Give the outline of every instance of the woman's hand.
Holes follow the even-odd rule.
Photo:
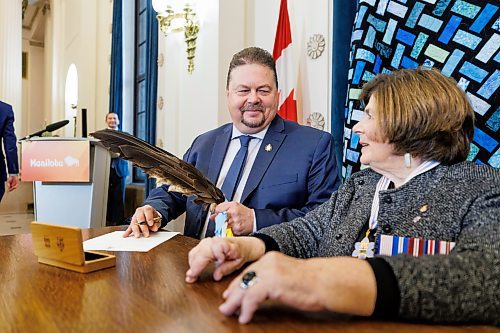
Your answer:
[[[229,274],[242,267],[242,265],[248,262],[258,260],[265,252],[265,245],[263,241],[254,237],[247,237],[229,238],[215,237],[213,238],[205,238],[195,247],[189,253],[189,265],[190,267],[186,273],[186,282],[192,283],[196,282],[199,276],[208,265],[215,261],[216,265],[213,275],[214,280],[219,281],[224,276]]]
[[[261,303],[267,300],[277,301],[298,309],[308,311],[318,311],[325,310],[365,316],[372,314],[375,305],[376,295],[376,283],[374,275],[369,264],[362,260],[351,258],[320,258],[303,260],[290,257],[277,252],[270,252],[249,267],[233,281],[223,294],[225,301],[218,309],[228,317],[239,310],[239,322],[243,324],[249,322]],[[243,277],[249,272],[254,272],[255,276],[250,283],[243,283]]]

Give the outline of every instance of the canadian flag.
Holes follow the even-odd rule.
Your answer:
[[[280,97],[279,99],[278,114],[284,118],[290,120],[297,122],[297,108],[296,101],[294,98],[294,94],[296,78],[293,60],[293,53],[291,33],[289,18],[287,7],[287,0],[281,0],[279,17],[277,27],[273,52],[273,57],[276,63],[276,67],[279,85]]]

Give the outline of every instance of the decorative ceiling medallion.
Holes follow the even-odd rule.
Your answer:
[[[164,101],[162,97],[163,96],[159,96],[158,98],[157,105],[158,110],[162,110],[164,105]]]
[[[323,116],[321,113],[317,112],[312,112],[307,119],[307,125],[314,128],[322,130],[324,130],[325,121]]]
[[[160,53],[158,56],[157,62],[158,66],[158,67],[162,67],[164,63],[164,57],[163,53]]]
[[[307,50],[308,56],[312,58],[313,59],[315,59],[321,56],[324,51],[325,47],[325,40],[322,34],[314,34],[309,40],[307,44]]]

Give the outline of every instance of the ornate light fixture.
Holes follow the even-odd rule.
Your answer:
[[[28,4],[28,0],[22,0],[22,19],[24,19],[25,14]]]
[[[188,71],[191,75],[194,69],[194,61],[196,45],[196,41],[200,26],[198,22],[197,17],[192,5],[187,2],[181,12],[176,12],[172,6],[175,1],[167,0],[152,0],[152,5],[157,14],[157,19],[159,23],[160,29],[166,36],[173,32],[183,31],[187,48]]]

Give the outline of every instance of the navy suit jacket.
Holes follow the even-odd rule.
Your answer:
[[[272,121],[264,138],[244,188],[240,202],[255,211],[257,229],[292,220],[305,214],[323,202],[327,201],[340,184],[333,148],[333,138],[329,133],[284,120],[277,115]],[[215,184],[217,181],[232,134],[232,124],[227,124],[197,137],[183,159],[196,167]],[[151,192],[145,203],[155,208],[163,217],[163,226],[169,221],[176,218],[186,211],[185,235],[199,238],[208,212],[194,202],[192,197],[187,198],[175,192],[168,192],[168,186],[164,185]],[[267,145],[273,146],[271,151],[264,150]]]
[[[8,174],[18,174],[19,170],[17,148],[17,142],[14,130],[14,114],[11,105],[4,103],[0,101],[0,146],[3,142],[3,146],[5,151],[5,156],[1,148],[0,152],[1,159],[0,164],[0,175],[2,182],[6,182]],[[6,166],[5,159],[7,163]]]
[[[128,175],[128,163],[127,161],[120,158],[112,158],[111,161],[111,168],[115,169],[116,174],[120,179],[122,195],[122,201],[125,201],[126,179]]]
[[[112,167],[116,169],[115,170],[117,174],[120,178],[126,178],[128,175],[128,162],[125,160],[118,158],[113,158],[111,162],[112,163]]]

